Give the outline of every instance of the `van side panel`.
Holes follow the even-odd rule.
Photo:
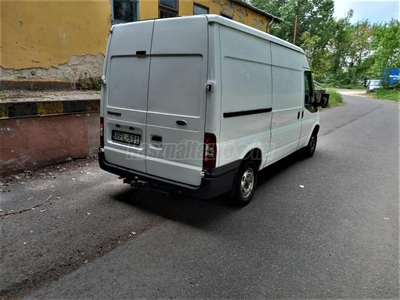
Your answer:
[[[258,147],[262,153],[264,162],[269,149],[272,99],[272,90],[271,69],[270,42],[228,27],[220,26],[222,87],[221,109],[222,113],[221,120],[221,128],[219,144],[219,165],[224,165],[237,160],[243,159],[247,152]]]
[[[273,65],[272,71],[273,83],[273,105],[271,135],[271,155],[269,155],[267,164],[270,164],[282,158],[295,151],[297,148],[301,130],[301,119],[303,108],[303,101],[302,92],[304,79],[303,78],[302,65],[305,58],[303,54],[273,43],[271,49]]]

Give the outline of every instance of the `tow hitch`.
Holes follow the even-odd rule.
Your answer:
[[[123,182],[126,183],[130,184],[133,188],[142,188],[146,189],[146,186],[148,189],[148,184],[150,184],[146,181],[141,180],[136,176],[133,180],[126,178],[123,179]]]
[[[149,182],[147,181],[142,180],[137,176],[136,175],[133,179],[129,178],[124,178],[120,177],[119,179],[123,179],[123,182],[126,183],[130,184],[133,189],[140,190],[148,191],[153,192],[164,195],[165,196],[169,196],[169,193],[165,191],[160,190],[156,188],[151,187]]]

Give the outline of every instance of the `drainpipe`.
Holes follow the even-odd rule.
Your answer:
[[[268,23],[268,33],[270,33],[270,27],[273,23],[275,19],[273,18],[271,22]]]

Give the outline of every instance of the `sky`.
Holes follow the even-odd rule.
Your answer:
[[[334,17],[339,18],[345,17],[350,9],[354,10],[353,16],[351,20],[350,19],[351,23],[367,19],[372,23],[389,22],[392,18],[395,19],[400,20],[400,0],[334,0],[335,4],[334,10],[335,8]]]

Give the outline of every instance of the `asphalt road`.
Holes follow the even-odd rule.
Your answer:
[[[399,107],[397,103],[354,96],[345,96],[346,106],[324,110],[321,114],[321,128],[316,152],[313,158],[304,161],[292,156],[262,172],[253,202],[245,208],[239,209],[229,206],[225,199],[220,198],[204,201],[188,198],[135,192],[112,175],[99,170],[95,161],[78,161],[18,177],[8,187],[3,184],[0,204],[0,214],[34,206],[48,200],[36,208],[1,218],[1,239],[0,294],[2,298],[51,299],[72,299],[95,298],[99,299],[212,298],[258,299],[273,298],[344,298],[349,299],[372,298],[399,299]]]

